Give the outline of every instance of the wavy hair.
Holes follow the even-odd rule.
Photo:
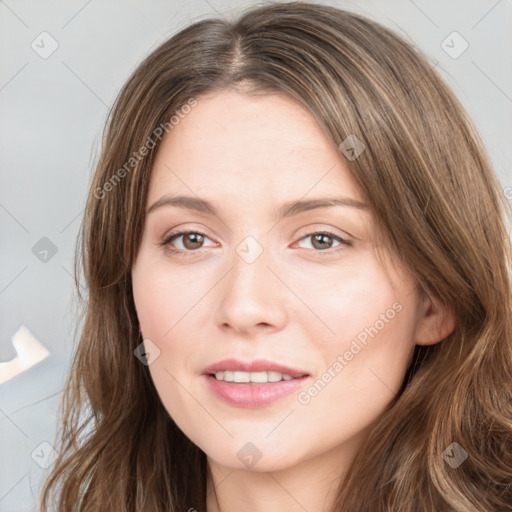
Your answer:
[[[102,141],[102,149],[90,188],[76,252],[75,278],[81,303],[83,325],[60,407],[59,454],[41,493],[41,511],[46,512],[51,498],[60,512],[175,512],[191,509],[206,511],[206,455],[179,430],[161,403],[147,369],[133,354],[141,341],[131,287],[131,270],[141,241],[149,179],[158,142],[158,126],[170,131],[181,110],[208,92],[231,88],[244,94],[283,93],[297,100],[317,119],[329,139],[337,146],[349,136],[356,136],[367,148],[358,158],[345,161],[367,197],[385,245],[408,266],[421,289],[452,309],[458,321],[454,331],[437,345],[416,348],[399,394],[380,417],[340,486],[332,511],[385,512],[435,511],[484,512],[512,510],[512,337],[511,246],[507,225],[511,212],[479,135],[467,113],[428,59],[412,45],[390,30],[362,16],[333,7],[303,2],[261,4],[243,13],[235,20],[205,19],[189,25],[151,52],[130,76],[110,111]],[[456,442],[469,454],[457,469],[446,463],[441,454]],[[78,275],[83,270],[88,296],[81,294]]]

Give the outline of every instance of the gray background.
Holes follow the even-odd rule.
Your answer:
[[[125,80],[145,55],[168,37],[190,23],[217,14],[233,15],[257,2],[213,0],[169,1],[113,0],[32,1],[0,0],[0,131],[0,223],[2,250],[0,254],[0,361],[8,361],[16,355],[10,338],[23,325],[50,351],[50,357],[0,386],[0,512],[37,511],[36,500],[43,479],[50,469],[42,469],[36,460],[51,460],[51,449],[44,443],[55,444],[57,406],[75,345],[76,310],[74,302],[73,253],[93,167],[98,157],[103,126],[109,108]],[[430,57],[462,101],[480,130],[505,190],[512,197],[511,149],[512,121],[512,30],[512,0],[446,1],[409,0],[324,2],[363,14],[393,28],[422,48]],[[469,43],[468,49],[456,58],[447,54],[441,43],[455,30]],[[45,236],[57,247],[57,253],[43,262],[31,250]],[[47,31],[59,47],[45,59],[31,47],[33,43],[40,52],[51,49],[52,39],[39,34]],[[452,54],[460,52],[462,42],[452,37],[448,39]]]

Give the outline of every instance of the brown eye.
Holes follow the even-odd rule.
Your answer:
[[[312,243],[313,247],[314,247],[321,250],[330,248],[333,244],[333,238],[323,233],[321,233],[317,234],[311,235]]]
[[[164,240],[160,245],[165,247],[165,249],[171,252],[185,254],[188,252],[192,252],[203,247],[205,241],[210,239],[202,233],[195,231],[182,231],[180,232],[173,233]]]
[[[342,245],[351,246],[350,242],[333,233],[327,232],[320,232],[316,233],[311,233],[301,239],[301,240],[310,240],[312,248],[319,252],[325,251],[328,249]],[[338,244],[333,245],[335,241]]]
[[[186,249],[192,249],[190,250],[200,248],[204,241],[204,236],[199,233],[195,232],[191,232],[183,235],[183,244]]]

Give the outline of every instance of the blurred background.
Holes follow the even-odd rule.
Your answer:
[[[109,110],[122,85],[143,57],[167,38],[191,23],[211,16],[235,17],[246,9],[264,2],[216,0],[52,0],[48,1],[0,0],[0,226],[2,250],[0,254],[0,512],[35,512],[41,484],[50,471],[55,454],[59,400],[80,332],[73,276],[74,249],[92,173],[99,154],[103,127]],[[420,47],[449,83],[474,120],[484,140],[507,197],[512,201],[512,66],[512,0],[372,0],[351,1],[333,0],[321,2],[357,12],[388,26]]]

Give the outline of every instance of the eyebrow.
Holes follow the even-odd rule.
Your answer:
[[[303,212],[315,209],[328,207],[341,206],[349,207],[364,210],[369,210],[369,206],[365,203],[348,197],[327,197],[325,198],[319,198],[286,202],[276,212],[276,218],[281,219],[293,216]],[[153,203],[147,211],[148,214],[164,206],[169,205],[184,209],[197,211],[219,217],[219,213],[212,203],[206,200],[190,196],[173,196],[165,195]]]

